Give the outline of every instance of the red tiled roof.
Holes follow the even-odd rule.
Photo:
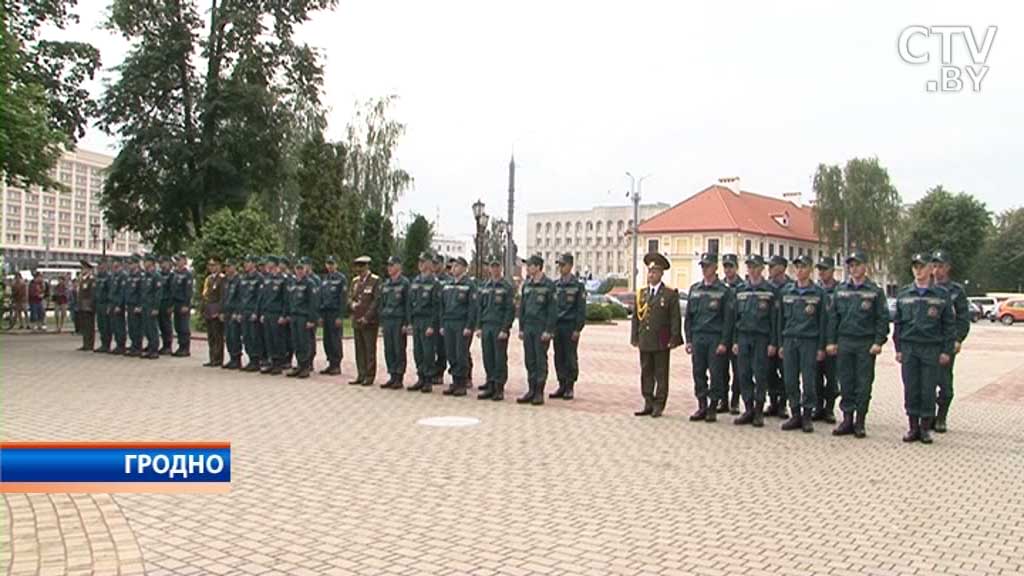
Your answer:
[[[662,233],[733,231],[800,241],[817,242],[812,207],[799,206],[789,201],[743,191],[737,194],[725,186],[712,185],[666,210],[642,222],[639,227],[640,234]],[[788,215],[788,226],[784,226],[776,219]]]

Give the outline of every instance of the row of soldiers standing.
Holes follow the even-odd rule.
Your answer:
[[[718,254],[701,255],[703,279],[691,286],[684,321],[680,317],[677,291],[662,286],[661,275],[670,265],[661,254],[648,254],[648,288],[639,290],[632,329],[634,346],[640,347],[644,406],[637,416],[661,416],[668,396],[668,351],[682,343],[692,357],[694,389],[698,407],[689,420],[715,422],[720,411],[737,411],[740,397],[746,410],[733,423],[763,427],[765,415],[787,418],[781,429],[813,432],[813,421],[836,422],[832,411],[841,388],[843,421],[833,431],[833,435],[864,437],[877,357],[888,338],[890,318],[885,291],[867,277],[867,256],[856,249],[845,259],[851,274],[840,284],[833,279],[834,260],[826,256],[816,264],[808,254],[794,260],[795,280],[786,275],[788,261],[778,254],[770,260],[770,277],[764,277],[765,260],[759,255],[747,256],[748,277],[738,279],[736,255],[724,255],[726,279],[717,278]],[[893,337],[905,387],[904,407],[910,423],[904,441],[932,442],[930,431],[944,432],[953,393],[952,363],[970,329],[964,288],[949,279],[950,264],[947,252],[937,251],[932,254],[915,254],[911,265],[915,281],[898,293]],[[734,376],[731,403],[726,375],[731,364]],[[811,269],[819,269],[819,283],[812,282]]]
[[[82,260],[79,281],[78,302],[82,345],[78,350],[154,359],[167,354],[179,357],[190,356],[192,292],[192,272],[188,269],[186,256],[181,254],[173,258],[152,255],[128,257],[127,264],[111,259],[102,259],[94,275],[92,263]],[[178,344],[177,349],[171,352],[175,336]],[[99,333],[99,346],[95,341],[97,329]]]

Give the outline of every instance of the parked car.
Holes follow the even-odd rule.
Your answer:
[[[634,292],[626,291],[620,291],[609,295],[617,299],[627,310],[631,315],[635,309],[635,301],[636,297]]]
[[[968,304],[970,317],[970,321],[973,323],[977,322],[980,319],[985,317],[984,310],[981,304],[968,300]]]
[[[1012,299],[1001,302],[998,306],[994,315],[1002,324],[1009,326],[1016,322],[1024,322],[1024,299]]]
[[[609,294],[599,294],[591,293],[587,295],[587,304],[605,304],[616,305],[629,310],[629,307],[627,306],[618,298]]]
[[[968,302],[976,304],[980,306],[982,312],[981,316],[984,318],[993,318],[994,314],[993,314],[998,304],[995,298],[986,296],[984,297],[968,297]]]

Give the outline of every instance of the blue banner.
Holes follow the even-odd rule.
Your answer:
[[[20,448],[0,448],[0,482],[10,483],[43,482],[230,482],[231,476],[230,466],[231,462],[230,448],[95,448],[91,447],[71,448]]]

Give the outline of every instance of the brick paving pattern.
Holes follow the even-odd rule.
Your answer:
[[[681,350],[673,357],[673,386],[665,419],[633,418],[639,404],[637,360],[624,325],[588,327],[583,336],[577,400],[535,407],[381,390],[344,385],[354,373],[352,343],[346,340],[343,376],[298,380],[202,368],[204,343],[198,341],[193,358],[148,361],[74,352],[75,341],[66,336],[7,336],[0,338],[0,438],[7,440],[231,440],[234,482],[230,494],[5,495],[0,512],[0,570],[13,574],[241,574],[673,575],[1022,574],[1024,568],[1024,329],[977,324],[957,365],[957,392],[948,432],[930,446],[903,444],[902,392],[890,343],[880,361],[866,440],[832,438],[823,424],[812,435],[781,432],[774,418],[761,430],[731,426],[729,417],[713,425],[684,420],[694,406],[688,360]],[[480,426],[448,429],[417,426],[418,418],[446,415],[478,417]],[[514,340],[510,352],[512,394],[523,389],[522,347]],[[476,356],[476,378],[481,381],[483,362]]]

